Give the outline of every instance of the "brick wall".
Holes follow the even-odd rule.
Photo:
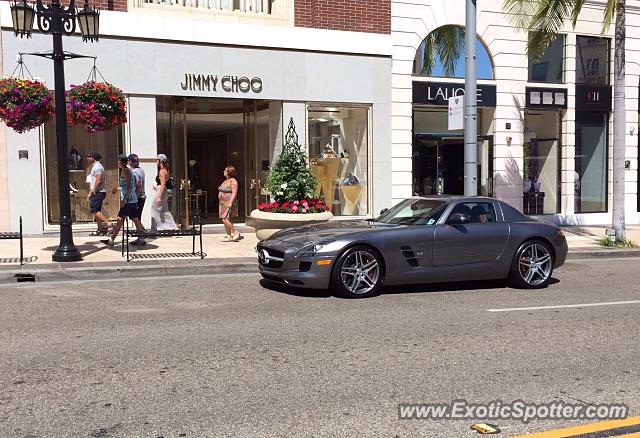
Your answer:
[[[295,26],[348,31],[390,34],[390,0],[295,0],[294,10],[295,16]]]
[[[117,11],[126,12],[127,10],[127,0],[90,0],[90,4],[93,5],[99,6],[100,9],[105,10]]]

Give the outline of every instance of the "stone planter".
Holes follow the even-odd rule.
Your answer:
[[[302,214],[274,213],[260,211],[256,209],[251,212],[245,219],[245,225],[255,228],[257,238],[261,241],[267,239],[273,234],[281,229],[328,222],[333,216],[331,212]]]

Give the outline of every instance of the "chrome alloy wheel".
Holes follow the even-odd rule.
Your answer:
[[[520,255],[518,268],[521,278],[528,284],[532,286],[536,286],[545,282],[549,277],[552,271],[552,267],[553,260],[549,250],[543,245],[539,243],[531,243],[522,250]]]
[[[380,268],[379,263],[375,256],[365,250],[359,250],[349,254],[342,264],[340,272],[340,279],[345,288],[350,292],[357,295],[366,294],[376,287],[380,277]]]

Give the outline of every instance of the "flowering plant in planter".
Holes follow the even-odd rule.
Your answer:
[[[266,212],[299,214],[314,213],[321,213],[329,210],[329,206],[322,200],[315,197],[309,200],[305,199],[299,200],[294,200],[293,202],[287,201],[280,203],[276,201],[269,203],[264,203],[257,206],[258,210]]]
[[[270,192],[272,196],[272,202],[258,205],[258,210],[267,212],[300,214],[325,212],[329,210],[327,204],[315,194],[315,188],[318,182],[307,165],[306,156],[298,142],[298,138],[293,121],[291,119],[283,150],[269,170],[265,186]]]
[[[54,101],[53,95],[41,81],[11,77],[7,77],[0,80],[0,117],[7,125],[18,133],[22,133],[37,127],[45,123],[52,118],[55,112]]]
[[[124,96],[120,89],[108,83],[104,82],[89,81],[79,85],[71,85],[71,89],[67,93],[69,104],[67,116],[69,122],[76,124],[80,123],[86,125],[85,130],[90,133],[107,130],[112,127],[126,122],[126,104]]]
[[[261,241],[270,237],[281,229],[306,225],[326,223],[333,217],[329,207],[324,200],[318,197],[315,191],[317,180],[307,165],[306,156],[298,142],[293,119],[291,119],[282,152],[269,170],[265,186],[271,193],[271,202],[260,204],[246,218],[245,223],[256,230],[256,237]]]

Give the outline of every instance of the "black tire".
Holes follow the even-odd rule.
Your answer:
[[[553,272],[553,268],[555,260],[553,253],[548,243],[537,239],[535,240],[528,240],[521,244],[513,258],[509,275],[509,282],[515,287],[523,289],[537,289],[545,287],[549,284]]]
[[[371,248],[366,246],[355,246],[348,249],[338,257],[334,266],[331,283],[333,292],[337,295],[346,298],[365,298],[373,296],[377,294],[381,285],[383,276],[383,266],[381,257],[378,252]]]

